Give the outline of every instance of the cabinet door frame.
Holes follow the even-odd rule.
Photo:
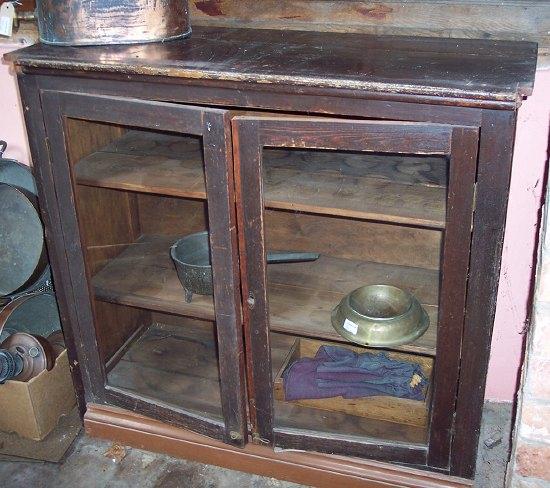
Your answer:
[[[249,414],[252,425],[252,438],[258,443],[292,448],[358,456],[428,466],[448,471],[457,393],[469,263],[479,135],[479,127],[425,123],[268,116],[238,116],[232,119],[235,175],[240,246],[243,305],[243,321],[247,354],[249,401]],[[262,170],[262,151],[264,147],[287,147],[379,152],[444,155],[449,158],[449,177],[447,197],[447,211],[441,272],[442,280],[439,304],[439,317],[430,427],[427,445],[386,442],[366,438],[360,440],[295,429],[274,428],[273,393],[269,331]]]
[[[57,283],[72,300],[74,323],[70,325],[75,333],[77,354],[81,366],[86,402],[109,404],[131,410],[239,446],[243,445],[247,437],[243,350],[241,326],[239,276],[235,215],[231,132],[229,111],[120,97],[45,90],[40,93],[50,157],[47,163],[53,178],[71,282]],[[217,421],[106,385],[105,365],[101,360],[95,331],[90,277],[87,271],[75,203],[74,184],[67,151],[65,118],[72,118],[188,134],[202,137],[208,207],[208,219],[213,270],[215,313],[219,359],[221,398],[224,422]]]

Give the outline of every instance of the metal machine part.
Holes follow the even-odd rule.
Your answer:
[[[23,364],[22,371],[11,379],[24,382],[28,381],[45,370],[51,370],[55,362],[55,354],[51,346],[47,340],[39,336],[23,333],[15,333],[7,338],[0,347],[7,350],[14,355],[19,355]]]
[[[429,325],[429,317],[419,302],[411,293],[391,285],[376,284],[361,287],[346,295],[334,309],[332,313],[332,324],[335,330],[343,337],[357,344],[374,347],[386,347],[406,344],[414,341],[424,334]]]
[[[19,354],[14,354],[9,351],[4,349],[0,349],[0,384],[2,384],[6,381],[11,379],[17,376],[22,372],[23,368],[23,360]]]
[[[186,300],[190,302],[193,294],[206,295],[213,295],[212,271],[211,262],[209,240],[209,235],[207,231],[204,231],[188,235],[174,243],[170,250],[170,254],[174,262],[180,280],[186,292]],[[312,261],[319,259],[319,253],[303,252],[268,252],[266,261],[270,264]]]
[[[191,32],[189,20],[188,0],[139,0],[114,2],[110,0],[74,0],[70,2],[63,0],[37,0],[37,15],[40,39],[42,43],[61,45],[82,45],[127,44],[169,40],[188,36]]]

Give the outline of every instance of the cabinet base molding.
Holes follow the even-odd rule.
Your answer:
[[[236,448],[189,431],[173,427],[122,409],[93,404],[89,404],[84,419],[86,433],[90,436],[119,442],[132,447],[156,452],[235,470],[266,476],[322,488],[333,488],[337,486],[343,488],[449,488],[472,487],[472,481],[384,463],[295,451],[277,452],[270,448],[249,444],[243,449]]]

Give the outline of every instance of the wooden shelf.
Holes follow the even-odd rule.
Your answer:
[[[156,323],[151,324],[137,340],[131,344],[125,353],[109,373],[107,379],[107,385],[121,389],[189,411],[218,420],[223,420],[221,403],[219,369],[216,352],[216,343],[213,327],[207,328],[198,326],[192,321],[181,326]]]
[[[88,186],[99,187],[190,198],[205,199],[206,195],[201,145],[199,138],[178,136],[145,131],[129,131],[123,137],[80,160],[75,167],[75,175],[77,183]]]
[[[426,445],[428,428],[370,418],[360,417],[343,412],[321,410],[297,404],[293,402],[287,402],[275,400],[275,429],[297,429],[303,431],[320,432],[337,436],[356,437],[363,440],[367,438],[375,440],[382,440],[388,442],[400,442],[417,445]],[[274,378],[281,367],[295,339],[281,334],[270,334],[272,365],[272,374]]]
[[[266,149],[264,153],[264,193],[266,208],[283,209],[444,229],[446,212],[446,162],[436,157],[385,156],[366,154],[317,151]],[[189,198],[206,199],[201,143],[198,138],[169,135],[143,131],[130,131],[117,141],[79,161],[75,170],[76,181],[83,185],[109,188]]]
[[[306,263],[268,265],[269,282],[268,287],[271,330],[307,337],[346,342],[332,327],[330,317],[331,310],[351,290],[368,283],[389,283],[408,289],[418,297],[430,316],[430,326],[427,332],[414,343],[400,346],[393,349],[435,356],[437,321],[437,305],[439,273],[434,270],[382,264],[321,256],[318,261]],[[117,257],[109,262],[94,276],[93,281],[96,297],[105,301],[214,321],[213,297],[194,295],[191,303],[186,303],[183,289],[178,279],[168,249],[176,239],[164,236],[144,236],[137,243],[130,245]]]

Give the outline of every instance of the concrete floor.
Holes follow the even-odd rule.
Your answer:
[[[300,485],[247,474],[134,449],[127,448],[121,453],[125,456],[117,462],[104,454],[111,448],[111,443],[80,436],[62,464],[28,462],[0,462],[0,475],[1,485],[6,487],[59,488],[227,488],[245,487],[250,488],[299,488]],[[485,407],[478,459],[478,472],[476,478],[476,488],[503,488],[504,474],[509,451],[510,423],[511,408],[509,404],[490,404]],[[488,439],[503,439],[499,444],[490,449],[483,442]]]

